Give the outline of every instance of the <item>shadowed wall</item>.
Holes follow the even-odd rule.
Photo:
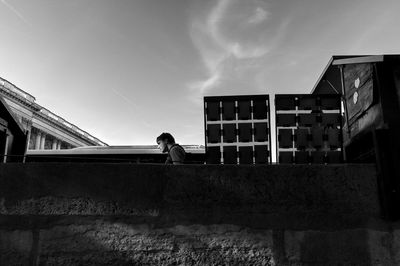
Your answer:
[[[375,165],[271,165],[267,166],[189,165],[176,166],[123,164],[39,164],[0,164],[0,265],[136,265],[167,265],[176,264],[193,265],[214,264],[295,265],[352,263],[356,264],[395,263],[400,261],[398,251],[400,232],[396,223],[385,222],[379,218],[379,208]]]

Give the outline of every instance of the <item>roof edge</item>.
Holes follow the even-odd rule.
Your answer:
[[[333,65],[334,62],[338,60],[345,60],[347,59],[357,57],[355,58],[364,57],[369,57],[369,55],[333,55],[329,60],[323,71],[320,75],[312,89],[311,94],[315,94],[314,93],[318,85],[322,80],[330,66]]]

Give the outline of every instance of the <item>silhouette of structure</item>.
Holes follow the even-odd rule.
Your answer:
[[[397,210],[400,203],[400,138],[400,55],[372,55],[368,56],[333,56],[318,81],[312,92],[315,95],[326,93],[341,95],[343,100],[345,122],[343,133],[345,158],[347,162],[376,162],[378,171],[378,179],[383,215],[389,218],[396,219],[400,218],[400,214]]]
[[[270,104],[268,95],[247,95],[243,96],[224,96],[204,97],[205,138],[206,148],[206,161],[210,164],[265,164],[271,162],[270,113]]]
[[[278,163],[297,163],[301,164],[314,163],[340,163],[343,161],[342,156],[342,140],[341,105],[340,96],[336,95],[320,95],[295,94],[291,95],[275,95],[277,150]]]

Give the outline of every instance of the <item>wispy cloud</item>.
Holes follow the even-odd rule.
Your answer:
[[[30,27],[32,27],[32,24],[23,16],[21,12],[20,12],[12,5],[9,2],[5,0],[1,0],[1,3],[5,6],[24,23]]]
[[[262,8],[261,7],[257,7],[255,10],[253,15],[249,18],[248,22],[251,24],[258,24],[266,20],[268,16],[268,12]]]
[[[245,72],[252,68],[257,67],[270,51],[279,38],[284,34],[284,28],[280,32],[267,38],[267,34],[264,28],[268,20],[269,12],[264,5],[262,8],[259,1],[253,0],[249,0],[246,11],[248,15],[244,18],[241,14],[243,11],[238,0],[217,0],[216,3],[205,17],[193,19],[191,30],[191,38],[200,55],[206,70],[206,77],[189,83],[188,87],[203,94],[210,91],[214,88],[224,86],[225,83],[233,83],[232,81],[240,76],[245,76]],[[252,35],[248,34],[249,30],[255,33]],[[245,27],[240,31],[237,27]]]
[[[262,46],[258,47],[257,46],[253,47],[245,48],[237,41],[227,40],[224,36],[223,32],[221,32],[219,28],[225,17],[228,9],[236,0],[220,0],[216,6],[212,11],[207,21],[207,26],[210,33],[214,42],[219,45],[228,56],[232,55],[239,59],[248,58],[252,58],[261,56],[268,52],[267,48]]]

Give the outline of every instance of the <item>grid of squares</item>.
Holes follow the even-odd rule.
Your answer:
[[[265,164],[271,162],[270,139],[270,122],[269,95],[247,95],[245,96],[225,96],[205,97],[204,100],[206,159],[207,164]]]
[[[295,95],[275,95],[277,150],[277,161],[280,163],[290,163],[305,164],[314,163],[318,164],[335,163],[343,163],[342,144],[342,127],[341,104],[340,96],[336,95],[319,95],[297,94]]]

